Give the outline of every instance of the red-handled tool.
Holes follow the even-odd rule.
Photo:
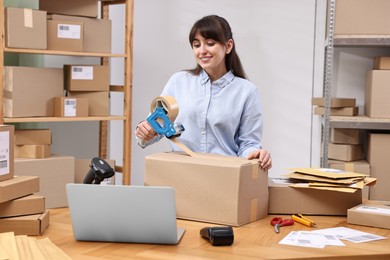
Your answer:
[[[294,220],[292,219],[283,219],[280,217],[275,217],[271,219],[270,224],[274,226],[274,229],[276,233],[279,233],[280,229],[280,227],[285,226],[289,226],[294,224]]]

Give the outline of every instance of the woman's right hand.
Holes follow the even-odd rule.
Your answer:
[[[147,142],[153,139],[157,134],[151,126],[147,121],[141,121],[136,128],[135,133],[137,137],[145,142]]]

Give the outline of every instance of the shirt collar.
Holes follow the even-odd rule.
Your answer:
[[[228,71],[224,76],[217,80],[213,82],[213,86],[214,85],[222,89],[223,88],[229,84],[233,79],[234,77],[234,75],[232,71]],[[200,74],[201,82],[201,84],[206,84],[210,79],[207,73],[203,70],[202,70]]]

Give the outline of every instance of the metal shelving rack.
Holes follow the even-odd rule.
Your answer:
[[[328,149],[330,128],[344,128],[365,129],[390,130],[390,119],[384,119],[370,118],[366,116],[357,116],[353,117],[341,116],[330,116],[330,108],[331,92],[333,81],[333,63],[334,47],[390,47],[390,35],[335,35],[334,33],[336,6],[336,0],[328,0],[327,4],[328,12],[328,25],[326,51],[325,64],[324,92],[325,104],[325,114],[323,118],[322,141],[322,150],[321,167],[328,167]]]
[[[131,129],[132,79],[132,54],[133,16],[134,3],[133,0],[100,0],[101,4],[101,19],[109,19],[109,7],[112,5],[122,4],[125,8],[125,49],[123,54],[99,53],[73,52],[45,50],[20,49],[6,48],[4,41],[4,1],[0,0],[0,31],[3,41],[0,47],[0,82],[3,82],[4,58],[4,53],[28,53],[52,55],[72,56],[101,57],[101,64],[108,65],[111,57],[124,59],[124,86],[110,86],[110,91],[118,91],[124,93],[124,116],[111,115],[106,117],[77,117],[69,118],[47,117],[10,118],[3,117],[3,108],[2,104],[3,96],[3,85],[0,83],[0,124],[13,123],[40,122],[53,122],[86,121],[99,121],[99,156],[102,158],[107,158],[107,151],[108,121],[113,120],[123,120],[123,165],[116,167],[115,171],[123,173],[123,184],[130,185],[131,175],[130,171],[131,167],[131,139],[132,133]]]

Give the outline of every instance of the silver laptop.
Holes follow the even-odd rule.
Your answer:
[[[105,185],[83,184],[67,184],[66,187],[69,207],[73,229],[73,233],[76,240],[87,241],[121,242],[142,243],[165,244],[178,244],[185,231],[185,228],[177,228],[176,221],[176,216],[175,193],[173,188],[167,187],[140,186]]]

